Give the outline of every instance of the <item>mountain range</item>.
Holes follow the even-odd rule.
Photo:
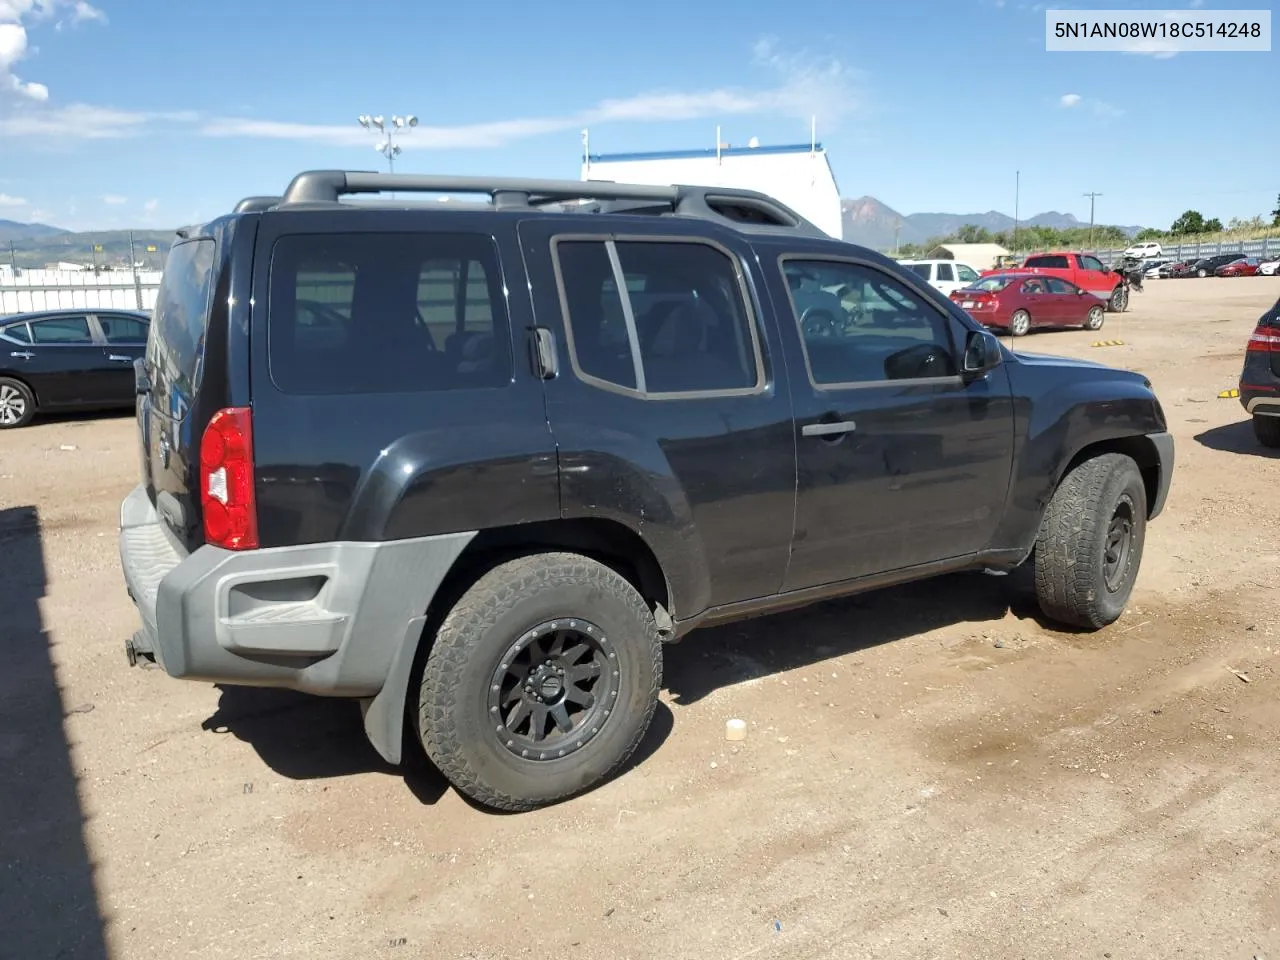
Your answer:
[[[842,199],[843,240],[879,250],[892,250],[895,244],[922,243],[928,240],[953,234],[966,225],[981,227],[993,233],[1011,231],[1015,224],[1014,218],[998,211],[971,214],[919,213],[904,216],[874,197],[864,196],[858,199]],[[1040,226],[1056,229],[1067,229],[1088,226],[1073,215],[1051,211],[1018,220],[1018,226]],[[1124,226],[1119,228],[1132,237],[1143,228],[1139,226]]]
[[[872,196],[841,200],[843,239],[869,248],[888,251],[898,244],[919,243],[954,233],[966,225],[974,225],[994,233],[1013,230],[1014,218],[998,211],[971,214],[917,213],[904,216]],[[98,255],[100,262],[128,261],[128,231],[120,230],[76,233],[49,225],[0,219],[0,254],[9,253],[4,247],[9,247],[20,266],[35,267],[56,260],[89,261],[95,245],[103,247]],[[1073,215],[1050,211],[1020,220],[1019,225],[1065,229],[1087,226]],[[171,230],[134,230],[135,255],[140,257],[146,245],[155,245],[162,255],[174,237]],[[1119,228],[1131,237],[1142,228],[1137,225]],[[9,259],[0,255],[0,262]]]

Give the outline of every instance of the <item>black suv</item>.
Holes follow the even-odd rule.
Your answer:
[[[172,677],[287,688],[360,700],[369,740],[393,764],[415,740],[458,790],[484,805],[522,811],[598,785],[628,759],[649,726],[661,683],[662,644],[701,626],[953,571],[1031,569],[1044,613],[1063,623],[1096,630],[1121,616],[1140,564],[1146,524],[1165,505],[1175,454],[1162,409],[1145,377],[1087,362],[1012,354],[944,296],[887,257],[832,238],[764,194],[720,188],[314,171],[296,176],[283,197],[254,198],[177,240],[169,253],[145,359],[136,369],[143,481],[122,503],[120,549],[125,578],[144,625],[126,645],[130,660],[156,659]],[[388,191],[401,199],[344,203],[343,196]],[[412,193],[450,195],[450,202],[407,203]]]
[[[1280,448],[1280,299],[1261,316],[1247,344],[1244,362],[1238,386],[1240,403],[1251,416],[1255,435],[1259,443],[1269,448]]]

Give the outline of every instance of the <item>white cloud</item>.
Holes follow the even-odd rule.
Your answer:
[[[149,199],[144,203],[143,208],[145,212],[150,213],[155,211],[159,205],[159,201],[156,199]]]
[[[1123,109],[1105,101],[1098,100],[1090,102],[1090,106],[1095,115],[1103,117],[1117,117],[1124,116],[1125,112]]]
[[[1061,96],[1059,103],[1064,108],[1073,108],[1080,104],[1083,98],[1079,94],[1071,93]]]
[[[117,206],[126,204],[128,202],[128,198],[122,195],[110,194],[105,194],[100,198],[104,204]]]
[[[72,24],[92,20],[106,21],[104,13],[84,0],[0,0],[0,101],[11,95],[43,103],[49,99],[50,91],[45,84],[21,79],[15,71],[16,64],[26,58],[29,50],[27,28],[29,23],[56,18],[59,13],[69,8]],[[60,29],[65,21],[59,19],[55,25]]]
[[[531,137],[570,131],[597,124],[658,122],[747,115],[772,115],[806,119],[814,115],[827,127],[837,124],[842,117],[862,106],[854,74],[838,60],[801,53],[781,53],[772,39],[762,39],[753,48],[753,65],[773,75],[775,84],[756,89],[716,88],[698,91],[653,90],[625,98],[608,99],[576,112],[449,126],[420,125],[397,136],[403,145],[431,149],[496,148]],[[373,142],[368,133],[355,124],[316,124],[222,116],[205,122],[200,131],[209,137],[242,137],[313,142],[337,146],[362,146]]]
[[[25,198],[13,196],[4,193],[0,193],[0,207],[14,207],[25,206],[28,202]]]
[[[192,112],[147,113],[76,103],[55,107],[37,107],[30,105],[0,115],[0,136],[17,137],[46,140],[91,140],[124,138],[139,134],[151,122],[193,123],[199,116]]]

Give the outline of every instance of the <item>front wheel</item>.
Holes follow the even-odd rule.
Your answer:
[[[1280,448],[1280,417],[1254,414],[1252,418],[1255,437],[1261,445],[1270,448]]]
[[[419,696],[419,735],[426,754],[457,790],[484,806],[513,811],[529,810],[562,800],[600,784],[628,761],[651,723],[661,679],[661,643],[653,614],[635,588],[615,571],[582,555],[546,552],[519,558],[495,567],[476,581],[445,617],[425,664]]]
[[[1123,284],[1119,284],[1114,290],[1109,302],[1109,309],[1115,312],[1122,312],[1127,308],[1129,301],[1129,292],[1127,287]]]
[[[1077,465],[1062,481],[1053,496],[1044,515],[1034,551],[1036,594],[1044,615],[1068,626],[1097,630],[1118,620],[1127,605],[1140,565],[1145,537],[1147,498],[1142,476],[1134,460],[1121,454],[1104,454]]]
[[[1015,311],[1011,318],[1009,327],[1011,335],[1016,337],[1023,336],[1029,331],[1031,323],[1031,318],[1029,314],[1026,310],[1019,309]]]
[[[1208,276],[1207,270],[1203,268],[1199,268],[1196,273],[1197,277],[1204,278]]]
[[[1103,327],[1105,319],[1105,312],[1103,307],[1099,306],[1094,306],[1090,310],[1086,319],[1085,328],[1091,331],[1097,331]]]

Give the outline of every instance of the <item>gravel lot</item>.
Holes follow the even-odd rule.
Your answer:
[[[664,700],[638,762],[616,781],[578,800],[532,814],[500,817],[468,806],[427,768],[387,769],[364,740],[355,704],[173,681],[157,669],[129,669],[122,646],[137,624],[116,564],[116,507],[139,473],[131,417],[72,418],[0,434],[0,957],[206,958],[827,957],[1244,957],[1280,955],[1280,660],[1275,572],[1280,555],[1280,459],[1257,446],[1239,403],[1216,395],[1235,385],[1245,341],[1257,317],[1280,296],[1280,278],[1155,281],[1100,333],[1126,345],[1093,349],[1087,331],[1033,333],[1018,348],[1093,358],[1143,371],[1155,382],[1178,442],[1178,464],[1166,513],[1152,524],[1135,600],[1121,622],[1094,636],[1058,632],[1009,602],[1002,579],[969,574],[698,633],[668,652]],[[727,717],[749,721],[745,744],[723,741]]]

